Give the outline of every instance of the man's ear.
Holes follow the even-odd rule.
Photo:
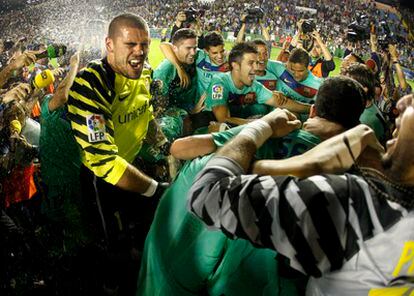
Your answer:
[[[317,114],[316,109],[314,104],[312,104],[310,108],[309,117],[309,118],[313,118],[317,116]]]
[[[105,40],[105,44],[107,52],[111,53],[112,51],[113,53],[114,44],[113,39],[109,37],[106,37]]]
[[[236,71],[240,71],[240,64],[236,62],[232,62],[231,65],[233,70],[234,69]]]

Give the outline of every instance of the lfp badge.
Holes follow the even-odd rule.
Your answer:
[[[215,100],[219,100],[223,98],[223,86],[219,85],[213,85],[212,88],[212,99]]]
[[[88,141],[92,143],[106,140],[106,135],[105,120],[103,115],[99,114],[91,114],[93,115],[88,115],[86,118],[86,122],[88,129]]]

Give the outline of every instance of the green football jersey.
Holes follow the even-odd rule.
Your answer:
[[[53,95],[49,95],[44,98],[41,107],[41,123],[40,146],[41,173],[43,181],[49,186],[56,185],[56,186],[64,184],[69,187],[78,183],[80,169],[82,162],[79,148],[73,136],[72,130],[69,122],[62,117],[66,117],[66,109],[62,107],[50,112],[48,105]]]
[[[207,90],[206,105],[206,110],[211,112],[214,107],[224,105],[228,107],[232,117],[248,118],[248,117],[256,115],[264,115],[273,109],[264,103],[272,97],[273,93],[257,81],[255,80],[251,86],[245,86],[241,89],[236,88],[232,79],[230,71],[229,73],[218,74],[214,76]]]
[[[315,146],[321,142],[320,138],[302,129],[298,129],[281,138],[270,138],[260,147],[256,153],[256,158],[261,159],[281,159],[302,154]],[[235,136],[243,129],[245,125],[242,125],[222,132],[212,133],[214,141],[217,147],[221,147],[227,142]]]
[[[198,49],[197,52],[196,58],[197,82],[197,92],[199,96],[202,96],[206,91],[214,75],[218,73],[229,72],[229,66],[227,62],[221,65],[216,65],[212,63],[208,54],[204,50]]]
[[[163,195],[158,206],[151,229],[147,237],[139,276],[137,295],[152,295],[156,293],[160,295],[195,295],[206,294],[215,296],[222,295],[266,295],[268,291],[276,295],[298,295],[294,287],[294,281],[283,279],[279,276],[278,262],[275,258],[277,253],[272,250],[255,248],[251,243],[245,240],[231,240],[220,231],[210,231],[203,222],[187,211],[186,207],[187,201],[186,194],[197,176],[213,154],[186,162],[176,179]],[[273,158],[284,151],[288,153],[297,153],[307,144],[310,148],[320,142],[318,138],[302,130],[298,130],[281,139],[269,139],[259,150],[255,156],[259,159]],[[229,130],[212,134],[215,143],[219,148],[242,130],[245,126],[239,126]]]
[[[181,108],[189,112],[193,109],[197,101],[197,74],[194,64],[185,66],[184,69],[191,78],[191,84],[185,89],[180,87],[180,79],[174,66],[169,60],[165,59],[154,71],[153,75],[153,79],[159,79],[163,82],[162,95],[169,97],[169,107],[176,107]]]
[[[277,61],[273,61],[269,60],[267,66],[268,70],[276,75],[278,81],[277,85],[276,90],[281,92],[288,97],[300,102],[309,103],[314,103],[315,98],[319,88],[323,80],[315,76],[308,70],[308,75],[306,79],[302,81],[298,82],[294,78],[289,72],[286,67],[283,63]]]
[[[269,66],[266,66],[265,75],[263,76],[256,75],[256,80],[262,84],[268,89],[272,91],[275,91],[277,86],[277,78],[275,74],[267,68],[269,68]]]
[[[381,112],[375,104],[373,103],[371,106],[365,109],[364,110],[360,117],[360,122],[367,125],[373,129],[377,138],[380,142],[385,142],[386,122]]]

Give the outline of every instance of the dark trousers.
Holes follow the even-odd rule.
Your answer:
[[[82,192],[89,226],[95,234],[94,244],[87,247],[82,257],[92,257],[87,260],[94,271],[102,280],[102,286],[114,289],[118,286],[119,291],[118,295],[134,295],[136,286],[136,281],[139,269],[140,259],[146,236],[149,230],[157,204],[157,199],[144,197],[136,193],[125,191],[98,178],[88,169],[83,167],[81,171]],[[99,290],[101,285],[101,279],[92,280],[97,287],[88,287],[87,290]],[[83,262],[78,262],[82,266]]]

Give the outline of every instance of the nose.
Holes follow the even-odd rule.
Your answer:
[[[144,48],[141,44],[137,44],[133,49],[134,50],[134,54],[141,55],[145,54],[144,53]]]
[[[295,80],[299,80],[299,78],[301,78],[300,74],[295,72],[294,71],[293,75],[295,79]]]

